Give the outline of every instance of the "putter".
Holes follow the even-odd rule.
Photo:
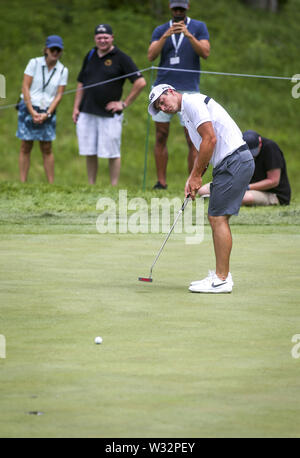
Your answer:
[[[149,277],[139,277],[138,279],[139,281],[148,282],[152,282],[152,271],[163,249],[173,230],[181,214],[183,213],[186,206],[190,199],[190,195],[188,194],[183,203],[174,221],[172,226],[169,231],[154,261],[150,269]]]

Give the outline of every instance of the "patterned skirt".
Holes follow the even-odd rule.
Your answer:
[[[37,140],[42,141],[53,141],[56,137],[56,115],[55,113],[42,124],[38,124],[34,123],[32,117],[29,112],[27,108],[25,103],[21,101],[18,107],[18,128],[16,134],[17,137],[22,140],[31,141]],[[40,113],[46,112],[48,110],[41,110],[39,107],[33,106],[34,110]]]

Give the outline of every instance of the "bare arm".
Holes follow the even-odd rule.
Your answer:
[[[160,54],[162,50],[166,40],[169,35],[164,34],[158,41],[153,41],[150,45],[148,49],[148,60],[151,62],[155,60]]]
[[[65,86],[59,86],[55,97],[49,107],[47,112],[45,113],[40,113],[40,123],[41,123],[45,122],[48,118],[48,113],[53,114],[59,103],[60,102],[64,92],[65,88]]]
[[[63,85],[59,86],[55,97],[51,104],[50,105],[48,109],[48,113],[49,111],[52,115],[54,111],[55,111],[63,96],[64,90],[65,90],[65,86],[61,86]]]
[[[167,37],[162,36],[160,39],[160,40],[152,42],[149,47],[148,50],[148,60],[151,62],[155,60],[160,54],[161,52]]]
[[[33,109],[30,97],[30,89],[33,79],[33,77],[26,74],[24,74],[24,76],[22,86],[22,92],[25,104],[26,104],[27,108],[35,123],[39,123],[40,121],[40,114]]]
[[[210,44],[207,39],[197,40],[189,31],[183,21],[174,24],[165,32],[159,40],[151,43],[148,49],[148,60],[151,61],[155,60],[160,54],[167,38],[175,33],[184,33],[185,37],[188,38],[196,54],[201,57],[205,59],[209,58],[210,50]]]
[[[126,106],[129,106],[137,97],[146,85],[147,84],[145,79],[143,77],[136,79],[132,86],[132,88],[128,96],[127,96],[125,100]]]
[[[210,51],[210,45],[209,41],[205,39],[201,40],[197,40],[194,36],[190,34],[190,36],[188,36],[190,42],[193,48],[197,55],[203,58],[203,59],[207,59],[209,57]]]
[[[166,40],[168,37],[175,33],[179,33],[177,31],[176,25],[178,25],[178,23],[174,23],[161,37],[160,39],[151,43],[148,49],[148,59],[150,62],[156,59],[160,54],[162,50]]]
[[[173,24],[173,26],[175,26],[176,33],[184,33],[185,37],[189,39],[190,43],[194,50],[197,55],[205,59],[209,58],[210,50],[210,42],[206,39],[197,40],[189,31],[184,22],[183,21],[178,23]]]
[[[74,103],[72,118],[75,124],[77,122],[80,111],[79,110],[80,104],[82,100],[83,96],[83,83],[80,82],[77,84],[77,88],[75,96]]]
[[[258,182],[249,184],[249,190],[265,191],[269,189],[271,189],[279,185],[281,174],[281,169],[273,169],[268,171],[267,172],[267,178]]]
[[[216,143],[216,138],[212,123],[210,122],[205,122],[198,127],[198,132],[202,139],[201,145],[195,161],[194,166],[185,186],[185,195],[190,194],[193,200],[195,198],[195,194],[201,186],[202,182],[202,176],[205,171],[210,160],[212,156]]]
[[[112,111],[112,113],[114,113],[118,111],[122,111],[125,107],[127,107],[133,103],[133,102],[137,97],[146,85],[146,80],[142,77],[141,77],[136,80],[135,80],[133,84],[130,92],[124,101],[125,102],[119,101],[113,101],[109,102],[106,106],[107,111]],[[125,106],[122,105],[125,104]]]

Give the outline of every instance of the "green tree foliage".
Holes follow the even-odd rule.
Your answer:
[[[259,8],[267,10],[274,12],[278,12],[283,5],[288,1],[286,0],[243,0],[244,3],[255,8]]]
[[[132,11],[152,15],[157,18],[161,17],[163,13],[165,13],[168,9],[168,2],[164,0],[141,0],[143,1],[135,0],[107,0],[107,6],[114,10],[122,8],[130,8]]]
[[[85,163],[78,155],[78,147],[75,127],[71,117],[78,74],[84,57],[94,44],[93,37],[95,26],[102,22],[110,24],[114,31],[116,45],[133,58],[139,68],[143,69],[148,85],[135,102],[126,110],[122,141],[122,164],[120,186],[135,185],[141,190],[143,180],[144,158],[148,121],[147,105],[151,79],[150,64],[147,58],[147,51],[153,29],[170,18],[167,0],[75,0],[12,0],[1,3],[0,28],[2,33],[0,42],[1,60],[0,74],[4,75],[6,80],[6,99],[0,99],[0,107],[16,103],[20,93],[24,70],[30,58],[42,55],[45,39],[49,34],[57,34],[63,37],[65,47],[61,62],[70,70],[67,92],[57,110],[57,138],[53,144],[56,163],[56,184],[72,184],[86,183]],[[293,75],[299,74],[300,13],[298,0],[289,0],[277,15],[259,8],[250,8],[241,0],[191,0],[190,17],[206,22],[210,34],[211,46],[211,56],[202,62],[201,91],[211,96],[223,105],[236,121],[242,130],[253,129],[274,140],[280,145],[285,155],[294,198],[300,195],[300,182],[298,176],[300,164],[299,146],[300,142],[299,119],[300,98],[292,97],[292,90],[297,85],[291,81]],[[20,143],[15,135],[17,124],[17,111],[13,108],[0,110],[1,157],[0,180],[18,181],[18,155]],[[169,190],[173,192],[173,186],[181,190],[187,171],[186,144],[183,132],[176,117],[172,122],[168,145],[170,157],[168,168],[169,180]],[[35,144],[29,181],[39,183],[45,179],[39,148]],[[154,124],[150,121],[147,186],[153,186],[156,176],[153,154]],[[243,74],[285,76],[287,80],[265,79],[220,75],[213,72]],[[101,162],[101,184],[108,185],[106,162]],[[124,97],[128,92],[131,83],[125,82]],[[210,169],[205,176],[205,181],[210,179]],[[159,65],[159,58],[152,65]]]

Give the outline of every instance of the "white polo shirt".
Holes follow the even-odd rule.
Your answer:
[[[56,65],[49,71],[46,63],[45,56],[31,59],[30,60],[24,72],[25,74],[33,77],[32,83],[30,89],[30,96],[32,105],[37,106],[44,109],[49,107],[56,95],[59,86],[66,86],[68,79],[68,70],[61,62],[57,61]],[[42,89],[44,84],[44,90]]]
[[[181,113],[185,126],[188,130],[191,139],[197,151],[199,151],[202,139],[197,130],[200,125],[208,121],[212,122],[217,140],[210,163],[215,167],[225,158],[245,143],[242,136],[242,133],[237,125],[222,106],[212,99],[206,105],[204,102],[206,95],[200,94],[189,94],[185,93],[182,97]]]

